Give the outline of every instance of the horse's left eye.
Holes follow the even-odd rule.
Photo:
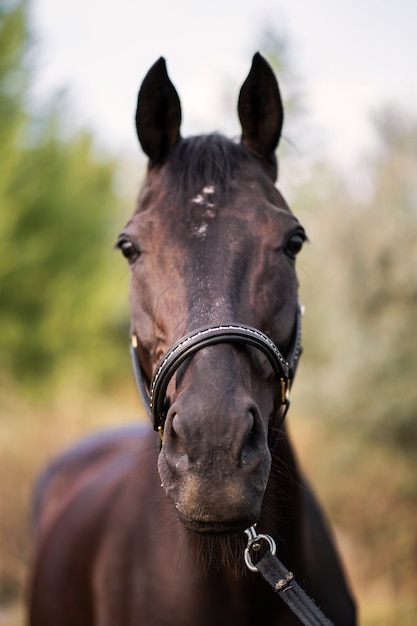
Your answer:
[[[288,240],[285,247],[285,251],[287,255],[293,258],[300,252],[306,239],[305,233],[297,232],[292,235]]]
[[[138,259],[140,255],[140,251],[133,242],[127,239],[121,239],[117,242],[116,247],[120,249],[124,257],[128,260],[129,264],[134,263]]]

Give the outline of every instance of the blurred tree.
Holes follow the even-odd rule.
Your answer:
[[[366,349],[360,369],[364,387],[373,390],[374,401],[370,404],[363,397],[360,404],[362,412],[366,412],[369,431],[389,444],[414,455],[417,443],[417,335],[415,328],[417,311],[417,121],[398,109],[388,108],[379,112],[374,118],[380,141],[379,151],[371,163],[373,174],[373,196],[367,206],[363,206],[351,228],[352,244],[349,284],[353,311],[358,321],[362,342]]]
[[[327,164],[317,164],[312,170],[310,179],[300,186],[294,205],[304,213],[302,217],[313,244],[300,259],[300,275],[308,312],[305,322],[306,364],[315,368],[314,380],[327,381],[319,391],[326,396],[325,406],[331,414],[358,428],[359,435],[382,439],[390,446],[414,450],[417,443],[417,335],[414,328],[417,315],[417,139],[417,121],[394,109],[384,109],[374,117],[380,144],[372,159],[365,164],[371,188],[370,197],[361,202],[356,194],[350,193],[347,181]]]
[[[2,164],[0,184],[1,198],[0,266],[0,366],[3,377],[29,383],[47,382],[57,371],[65,371],[65,366],[76,361],[85,371],[84,379],[88,378],[87,372],[93,369],[99,378],[115,370],[115,362],[123,344],[118,335],[122,323],[113,301],[112,281],[116,279],[111,249],[115,232],[115,208],[121,204],[114,190],[115,165],[111,158],[96,153],[91,135],[84,131],[77,131],[70,139],[65,137],[61,127],[65,112],[61,102],[53,103],[44,116],[32,110],[26,113],[28,83],[24,61],[30,46],[26,0],[11,6],[3,2],[1,6],[0,74],[0,157]]]
[[[311,245],[306,247],[298,262],[302,298],[308,308],[303,325],[304,353],[298,381],[307,393],[300,395],[300,404],[313,423],[323,427],[324,460],[312,459],[321,490],[334,521],[353,537],[356,545],[361,546],[362,575],[375,581],[382,579],[393,594],[415,596],[416,573],[415,568],[417,485],[415,478],[417,470],[417,335],[414,328],[417,312],[417,121],[398,109],[384,109],[374,117],[380,146],[363,166],[368,175],[371,192],[361,202],[342,175],[326,163],[316,164],[309,179],[300,186],[293,204],[310,237]]]
[[[28,80],[26,66],[27,43],[29,36],[26,17],[26,2],[22,0],[14,8],[9,8],[9,3],[2,1],[0,3],[0,157],[2,166],[0,170],[0,194],[7,188],[8,182],[15,166],[15,160],[18,159],[17,141],[25,121],[25,116],[23,108],[23,102]]]

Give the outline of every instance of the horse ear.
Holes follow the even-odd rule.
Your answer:
[[[165,60],[162,56],[150,69],[144,79],[139,92],[136,115],[136,126],[138,138],[143,150],[150,160],[150,165],[158,164],[166,159],[180,135],[181,113],[180,101],[175,88],[168,77]]]
[[[238,103],[238,112],[242,130],[241,143],[247,147],[252,153],[268,165],[274,167],[274,178],[276,178],[277,170],[275,152],[280,139],[284,115],[282,102],[277,81],[270,65],[260,54],[256,53],[253,58],[251,69],[240,91]]]

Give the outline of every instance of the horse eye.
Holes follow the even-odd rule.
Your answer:
[[[124,257],[128,260],[129,264],[133,263],[139,258],[140,254],[140,250],[130,240],[126,239],[122,239],[117,242],[116,246],[120,249]]]
[[[285,251],[287,255],[293,258],[300,252],[302,248],[306,238],[303,233],[298,232],[292,235],[288,240],[285,247]]]

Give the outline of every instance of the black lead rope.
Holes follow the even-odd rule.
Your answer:
[[[333,626],[333,622],[328,619],[317,605],[295,581],[293,573],[288,570],[275,554],[276,549],[276,545],[274,541],[269,535],[257,534],[255,528],[253,526],[245,531],[248,538],[248,542],[245,552],[245,562],[247,566],[251,571],[260,573],[284,602],[305,626]],[[259,561],[254,566],[251,556],[251,550],[258,551],[261,547],[261,541],[266,541],[269,545],[269,549]]]
[[[269,583],[284,602],[305,626],[333,626],[333,623],[327,618],[316,604],[296,582],[293,575],[282,563],[278,558],[268,551],[257,564],[257,568],[265,580]]]

